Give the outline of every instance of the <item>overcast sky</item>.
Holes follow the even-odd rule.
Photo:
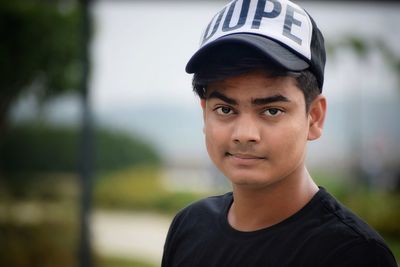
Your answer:
[[[221,8],[221,2],[200,1],[196,2],[169,2],[165,1],[145,2],[146,1],[130,2],[97,1],[94,6],[93,13],[95,20],[95,33],[92,48],[93,67],[91,87],[94,107],[98,112],[121,107],[151,105],[159,105],[192,107],[197,106],[197,102],[191,91],[190,84],[191,77],[183,71],[187,61],[198,46],[201,33],[211,17]],[[351,34],[364,37],[383,38],[390,46],[399,51],[400,35],[400,26],[399,6],[373,4],[339,4],[306,2],[305,6],[317,22],[328,42],[334,42],[346,35]],[[342,53],[334,58],[328,58],[324,93],[333,97],[343,97],[343,93],[350,92],[349,88],[359,83],[361,79],[369,79],[364,86],[375,88],[377,84],[387,92],[379,92],[390,95],[395,83],[394,76],[389,74],[379,55],[368,60],[373,64],[361,64],[352,53]]]

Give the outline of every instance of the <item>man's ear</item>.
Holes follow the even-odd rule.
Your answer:
[[[201,98],[200,101],[201,106],[203,114],[203,133],[205,133],[205,127],[206,111],[206,100],[205,98]]]
[[[201,106],[204,113],[206,106],[206,99],[202,98],[200,100],[201,102]]]
[[[318,95],[311,104],[309,110],[308,119],[309,117],[309,127],[308,140],[315,140],[319,138],[322,134],[325,119],[326,111],[327,106],[326,99],[323,95]]]

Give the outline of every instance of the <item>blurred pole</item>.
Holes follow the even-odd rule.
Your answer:
[[[81,187],[80,220],[79,261],[79,267],[92,267],[90,228],[91,200],[92,196],[93,159],[93,131],[91,113],[89,98],[89,90],[88,86],[89,82],[90,62],[89,55],[90,27],[91,29],[89,9],[90,0],[79,0],[79,4],[81,5],[81,24],[82,74],[81,88],[82,104],[82,127],[80,151],[80,183]]]

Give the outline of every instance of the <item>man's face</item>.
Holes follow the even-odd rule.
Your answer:
[[[207,149],[211,159],[226,177],[230,179],[234,186],[265,187],[297,175],[304,170],[304,162],[306,151],[306,143],[309,138],[310,122],[310,116],[306,114],[304,95],[296,85],[295,77],[287,77],[269,78],[263,72],[256,71],[226,79],[218,82],[210,83],[207,88],[206,100],[202,100],[204,120],[204,130]]]

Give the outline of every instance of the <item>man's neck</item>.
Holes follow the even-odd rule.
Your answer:
[[[236,229],[242,231],[253,231],[269,227],[278,223],[286,219],[296,213],[308,203],[318,190],[317,186],[312,179],[305,168],[295,177],[288,177],[272,185],[269,185],[263,188],[251,188],[246,186],[234,185],[233,193],[234,195],[234,201],[228,213],[228,220],[231,226]]]

